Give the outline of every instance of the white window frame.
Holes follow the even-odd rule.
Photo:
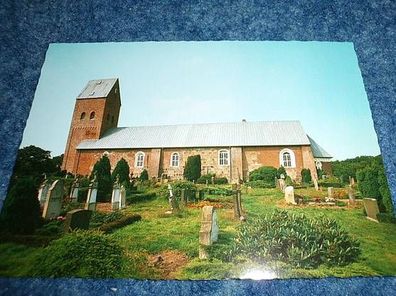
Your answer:
[[[180,163],[180,154],[177,152],[173,152],[171,155],[170,162],[170,166],[173,167],[179,167]],[[174,156],[177,156],[177,158],[175,161]],[[174,161],[177,162],[177,165],[174,164]]]
[[[219,149],[218,156],[218,162],[219,166],[229,166],[230,162],[230,154],[229,150],[225,149],[221,149],[220,151]],[[224,161],[224,158],[220,157],[222,156],[222,153],[226,153],[227,158],[226,156],[227,163],[225,165]]]
[[[142,168],[144,167],[145,153],[141,151],[140,151],[136,153],[135,158],[135,167],[138,168]],[[141,155],[142,157],[142,158],[140,161],[139,158]],[[138,164],[141,162],[141,165]]]
[[[287,148],[283,149],[282,149],[279,154],[279,160],[280,166],[283,166],[285,168],[294,168],[296,167],[295,156],[294,152],[290,149]],[[284,154],[287,153],[290,155],[290,160],[291,166],[285,165],[284,160]]]

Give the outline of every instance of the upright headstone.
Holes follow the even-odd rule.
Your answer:
[[[208,259],[208,254],[206,251],[205,246],[209,246],[216,242],[218,238],[219,227],[217,221],[217,215],[215,210],[213,206],[205,206],[202,208],[201,225],[199,236],[199,259]]]
[[[47,195],[42,216],[45,219],[52,219],[58,217],[60,213],[62,205],[62,201],[64,193],[64,184],[63,180],[57,180],[52,183],[52,184],[48,191]]]
[[[363,202],[367,217],[366,218],[372,221],[379,222],[377,218],[377,215],[379,212],[378,204],[376,199],[372,198],[365,198],[364,197]]]
[[[318,181],[315,177],[313,180],[313,181],[316,192],[317,191],[319,190]]]
[[[349,179],[350,185],[353,186],[355,185],[355,181],[354,177],[351,177],[350,175]]]
[[[50,186],[51,185],[47,179],[44,179],[44,180],[39,189],[38,194],[38,199],[40,203],[40,206],[44,206],[47,198],[48,193]]]
[[[89,186],[85,208],[87,210],[95,211],[96,209],[96,203],[97,193],[98,183],[96,180],[96,173],[94,177]]]
[[[171,184],[168,184],[169,196],[169,202],[170,208],[172,213],[179,212],[180,209],[179,208],[177,202],[173,193],[172,187]]]
[[[213,175],[211,178],[211,184],[214,185],[214,181],[215,179]]]
[[[295,200],[294,193],[294,187],[292,186],[287,186],[284,191],[285,195],[285,197],[286,203],[291,204],[297,205],[295,204],[297,204]]]
[[[279,187],[282,192],[285,192],[286,184],[285,185],[285,181],[282,177],[280,180],[279,178]]]
[[[126,207],[126,190],[124,185],[122,185],[121,188],[120,192],[121,208],[122,209]]]
[[[334,188],[332,187],[328,187],[328,199],[334,199]]]
[[[70,197],[70,198],[72,202],[76,202],[78,201],[79,185],[79,181],[77,177],[76,179],[73,183],[71,188]]]
[[[350,204],[355,204],[355,194],[354,189],[351,184],[350,186],[349,184],[348,189],[348,195]]]
[[[119,177],[118,174],[115,182],[113,186],[112,196],[111,200],[112,208],[113,212],[115,210],[119,210],[121,207],[121,187],[119,181]]]
[[[88,229],[89,227],[89,223],[92,212],[92,211],[87,210],[83,209],[74,209],[76,210],[69,211],[66,216],[65,224],[64,228],[66,233],[73,230],[80,229]]]

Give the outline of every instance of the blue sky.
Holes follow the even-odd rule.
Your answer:
[[[352,43],[320,42],[260,42],[217,41],[213,42],[160,42],[51,44],[47,52],[21,146],[35,145],[51,151],[53,156],[63,154],[76,98],[89,80],[116,77],[120,79],[121,107],[119,126],[132,126],[189,123],[232,122],[244,119],[249,121],[284,120],[300,120],[306,132],[336,159],[343,159],[363,155],[376,155],[380,153],[366,94]]]

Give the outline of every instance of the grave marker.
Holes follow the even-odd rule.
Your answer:
[[[96,209],[96,201],[97,193],[98,183],[96,180],[96,173],[94,177],[89,186],[86,203],[85,208],[87,210],[95,211]]]
[[[173,190],[172,189],[171,184],[168,184],[169,196],[169,204],[171,209],[171,213],[178,212],[181,210],[179,208],[177,202],[173,194]]]
[[[316,192],[317,191],[319,190],[318,181],[315,177],[313,180],[313,181]]]
[[[40,206],[44,206],[45,203],[47,198],[48,193],[50,186],[50,184],[48,180],[46,179],[45,178],[39,189],[38,194],[38,199],[40,203]]]
[[[64,184],[63,180],[57,180],[52,183],[52,184],[48,191],[47,195],[42,216],[45,219],[51,219],[55,218],[59,216],[61,210],[62,202],[64,191]]]
[[[351,184],[350,186],[349,184],[348,189],[348,195],[350,204],[355,204],[355,192]]]
[[[111,200],[112,208],[113,212],[115,210],[119,210],[121,207],[121,187],[119,183],[119,177],[118,174],[115,182],[113,186],[112,196]]]
[[[124,184],[123,186],[122,184],[120,193],[121,205],[121,209],[125,208],[126,206],[126,190]]]
[[[334,188],[332,187],[328,187],[328,200],[330,201],[334,201]]]
[[[70,198],[72,202],[77,202],[78,200],[79,186],[79,182],[78,177],[73,183],[71,188],[70,197]]]
[[[74,209],[76,210],[69,211],[66,216],[65,224],[64,228],[66,233],[77,229],[89,229],[89,223],[92,212],[92,211],[87,210],[83,209]]]
[[[363,202],[367,217],[366,218],[370,220],[375,222],[379,222],[377,218],[377,215],[379,212],[378,204],[376,199],[372,198],[363,198]]]
[[[294,193],[294,187],[292,186],[287,186],[284,191],[285,195],[285,197],[286,203],[295,205],[297,204],[295,200]]]
[[[205,206],[202,208],[201,225],[199,236],[199,259],[208,259],[209,256],[205,249],[205,246],[209,246],[216,242],[218,238],[219,227],[217,221],[217,215],[215,210],[213,206]]]
[[[282,177],[280,180],[279,178],[279,187],[282,192],[285,192],[286,184],[285,185],[285,181]]]

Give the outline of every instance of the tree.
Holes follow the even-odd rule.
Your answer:
[[[1,226],[8,231],[15,234],[32,234],[39,225],[41,220],[40,213],[40,205],[37,196],[37,190],[34,182],[32,178],[19,178],[11,188],[4,203],[0,216]]]
[[[282,174],[286,180],[287,174],[285,168],[282,166],[278,168],[277,173],[277,178],[280,179],[281,177]]]
[[[139,177],[139,180],[142,181],[147,181],[149,178],[148,173],[146,169],[144,169],[141,173]]]
[[[189,156],[186,163],[183,174],[184,178],[190,181],[197,181],[199,177],[200,179],[201,173],[201,159],[200,155],[196,155],[192,156]]]
[[[312,181],[310,169],[305,169],[305,168],[301,170],[301,175],[303,184],[304,183],[310,183]]]
[[[103,155],[100,160],[98,160],[95,164],[90,177],[92,179],[96,172],[96,176],[98,184],[98,195],[97,200],[100,201],[105,202],[110,200],[111,196],[112,188],[111,167],[110,162],[107,156]]]
[[[122,184],[129,184],[130,179],[129,178],[130,170],[129,166],[127,162],[124,158],[121,158],[117,163],[112,173],[112,180],[114,184],[118,174],[119,178],[119,182]]]
[[[275,167],[264,166],[250,172],[249,175],[249,181],[256,181],[261,180],[269,184],[271,184],[275,185],[275,179],[277,175],[278,171]]]

